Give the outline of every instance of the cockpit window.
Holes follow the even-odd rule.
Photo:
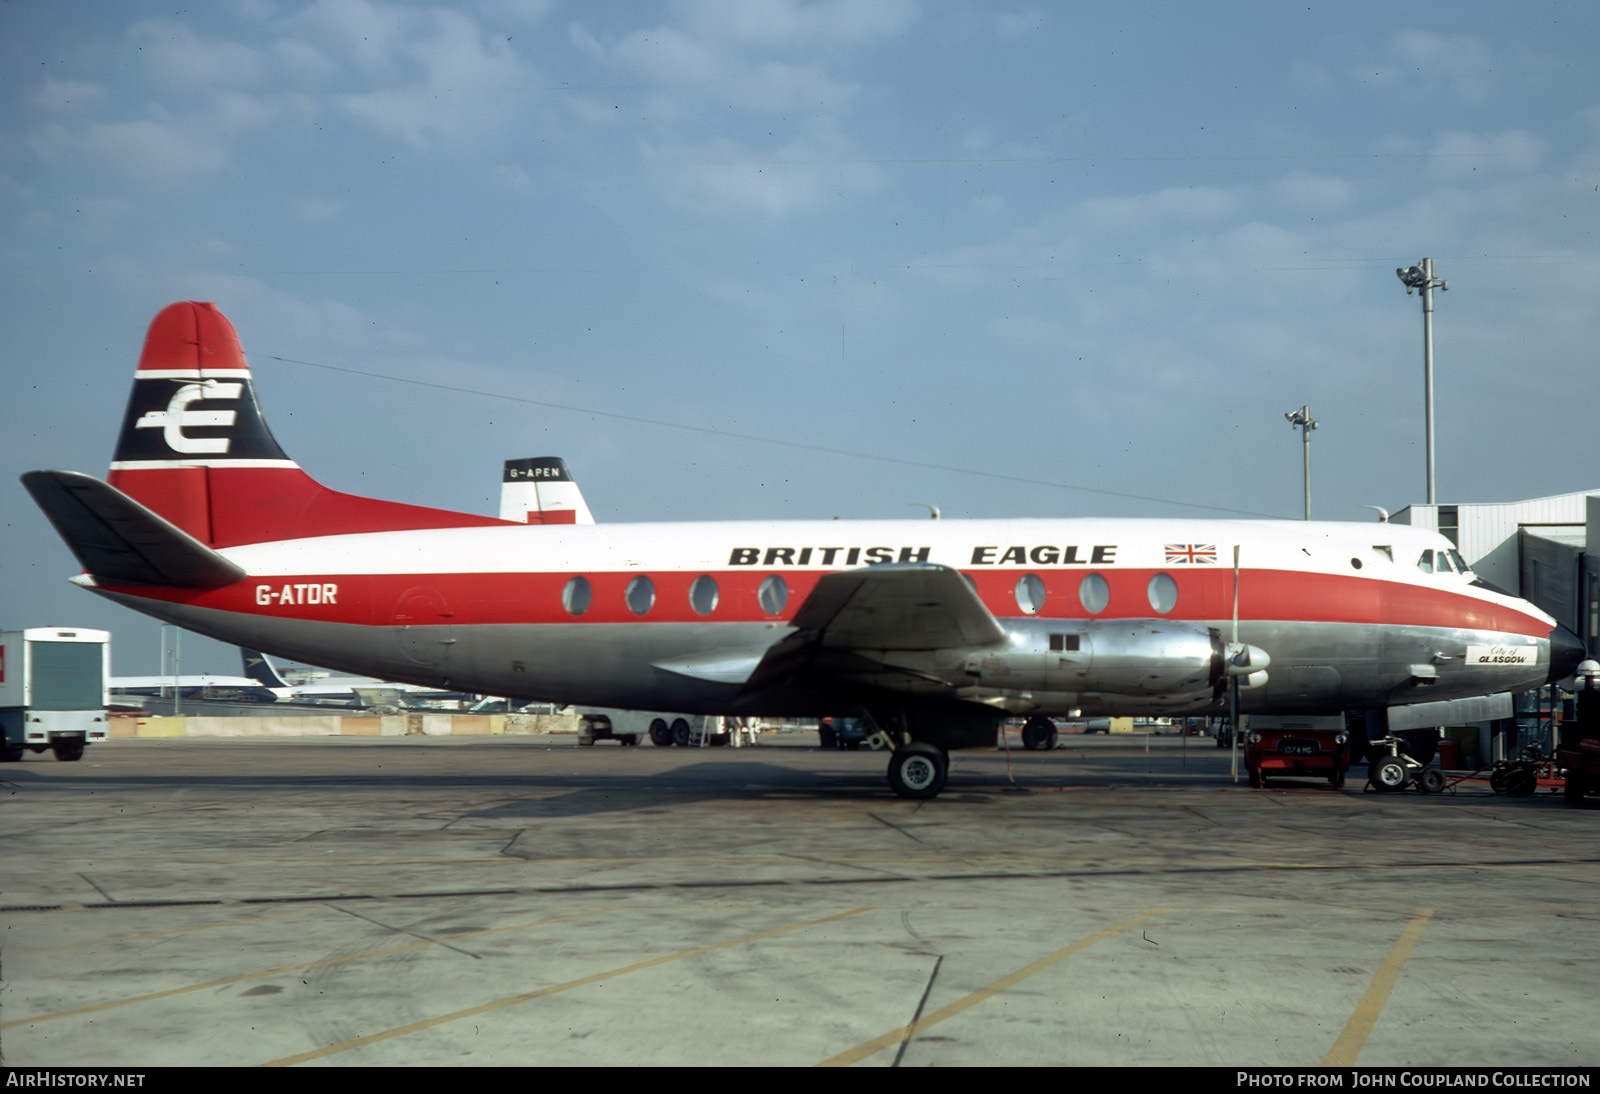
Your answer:
[[[1424,550],[1419,558],[1417,565],[1419,570],[1424,573],[1430,574],[1434,572],[1434,552],[1431,550]]]
[[[1462,574],[1467,574],[1470,569],[1458,551],[1452,549],[1449,553],[1455,564],[1456,571]]]
[[[1452,572],[1453,568],[1446,551],[1439,551],[1436,555],[1436,568],[1437,572]]]

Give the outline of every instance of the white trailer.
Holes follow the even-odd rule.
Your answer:
[[[625,746],[638,744],[641,738],[648,737],[656,746],[751,745],[759,729],[754,720],[713,716],[666,713],[584,707],[578,707],[578,745],[591,745],[599,739],[615,739]]]
[[[87,744],[108,737],[109,632],[82,628],[30,628],[0,632],[0,723],[4,739],[0,749],[0,762],[18,762],[26,750],[40,753],[51,749],[59,761],[79,761]]]

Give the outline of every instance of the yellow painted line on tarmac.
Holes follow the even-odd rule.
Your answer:
[[[1353,1067],[1385,1004],[1405,963],[1409,958],[1434,912],[1432,908],[1419,908],[1375,974],[1337,1041],[1322,1062],[1324,1067]]]
[[[573,919],[596,915],[621,909],[621,904],[497,928],[487,928],[393,947],[247,973],[172,989],[4,1022],[0,1022],[0,1030],[113,1009],[118,1007],[157,1000],[255,979],[383,956],[486,935],[534,928]]]
[[[267,1067],[290,1066],[321,1058],[380,1041],[407,1035],[466,1018],[688,958],[852,917],[874,909],[867,907],[859,907],[834,915],[793,924],[721,942],[679,951],[614,969],[460,1010],[266,1063]]]
[[[1013,987],[1034,975],[1108,938],[1115,936],[1168,910],[1164,908],[1157,908],[1085,937],[925,1016],[821,1062],[822,1067],[848,1066],[917,1035]]]

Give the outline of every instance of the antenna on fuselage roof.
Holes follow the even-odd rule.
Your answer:
[[[931,519],[936,520],[940,519],[941,512],[938,506],[930,503],[917,503],[907,503],[914,507],[918,506],[927,508],[930,511]]]
[[[1388,523],[1390,518],[1389,511],[1384,508],[1379,506],[1362,504],[1361,507],[1372,509],[1378,514],[1378,519],[1380,523]]]

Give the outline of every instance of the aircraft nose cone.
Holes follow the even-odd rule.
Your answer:
[[[1572,632],[1561,625],[1551,631],[1549,637],[1550,642],[1551,662],[1547,682],[1555,682],[1571,676],[1581,662],[1587,658],[1587,652],[1581,640]]]

